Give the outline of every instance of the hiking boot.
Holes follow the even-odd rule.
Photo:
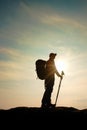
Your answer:
[[[55,108],[55,104],[51,104],[50,103],[49,108]]]
[[[43,104],[42,103],[41,108],[49,108],[47,104]]]
[[[52,103],[48,104],[43,104],[42,103],[41,108],[55,108],[55,104],[50,104]]]

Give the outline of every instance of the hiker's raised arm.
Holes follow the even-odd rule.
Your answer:
[[[62,79],[63,77],[56,69],[56,75]]]

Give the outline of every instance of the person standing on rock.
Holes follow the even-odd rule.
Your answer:
[[[50,53],[49,56],[49,58],[46,63],[46,76],[44,82],[45,91],[42,98],[41,105],[42,108],[49,108],[54,106],[55,105],[51,103],[51,95],[52,93],[55,80],[55,74],[62,79],[63,78],[61,74],[60,74],[56,68],[54,60],[57,54],[55,53]]]

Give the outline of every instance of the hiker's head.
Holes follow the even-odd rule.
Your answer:
[[[54,59],[57,54],[55,53],[51,53],[49,54],[49,58],[50,58]]]

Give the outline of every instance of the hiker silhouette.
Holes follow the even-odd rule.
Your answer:
[[[44,92],[41,103],[41,107],[43,108],[47,108],[54,107],[54,104],[51,103],[51,95],[52,93],[55,80],[55,74],[62,79],[62,75],[60,74],[56,68],[54,58],[55,60],[55,58],[57,54],[55,53],[50,53],[49,56],[49,58],[46,63],[46,76],[44,82],[45,91]]]

